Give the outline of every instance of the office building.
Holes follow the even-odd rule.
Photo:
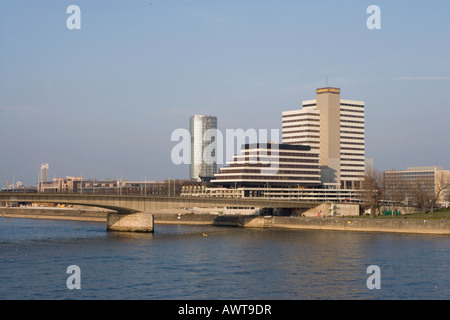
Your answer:
[[[190,179],[199,180],[208,180],[212,178],[217,171],[216,156],[217,150],[216,152],[217,142],[213,138],[217,129],[217,117],[204,115],[195,115],[190,118],[191,151],[190,175]],[[209,152],[207,151],[214,149],[214,152]],[[208,146],[208,150],[204,151]]]
[[[278,199],[289,199],[307,201],[353,201],[359,199],[356,190],[349,189],[343,190],[339,188],[322,188],[320,177],[319,151],[304,145],[294,145],[267,143],[259,143],[255,144],[244,144],[240,154],[234,155],[232,161],[227,162],[228,166],[222,167],[208,185],[204,184],[195,188],[188,186],[183,186],[181,196],[220,197],[245,198],[250,197]]]
[[[303,101],[301,109],[282,112],[282,144],[297,145],[309,145],[312,150],[318,151],[320,155],[321,183],[326,186],[332,186],[343,189],[360,189],[365,176],[365,134],[364,101],[344,100],[340,98],[340,88],[327,87],[316,89],[316,99]]]
[[[40,180],[41,182],[45,182],[49,181],[48,177],[49,165],[48,163],[42,163],[40,169]]]
[[[40,171],[38,179],[39,179],[37,187],[39,192],[43,192],[44,188],[44,184],[48,182],[49,181],[48,174],[49,168],[49,164],[47,163],[42,163],[40,169]]]
[[[426,196],[431,198],[434,194],[438,195],[436,203],[449,205],[450,201],[450,170],[444,170],[442,166],[426,166],[424,167],[408,167],[407,170],[392,170],[384,172],[384,180],[386,189],[389,190],[402,188],[403,190],[402,198],[407,202],[412,201],[417,197],[416,191],[428,193]],[[421,185],[421,190],[417,190],[417,182]],[[388,200],[391,195],[387,194]]]
[[[228,162],[229,166],[220,168],[219,173],[215,174],[215,179],[210,181],[216,186],[233,188],[246,187],[274,188],[279,187],[291,188],[306,187],[317,187],[320,183],[319,153],[308,146],[300,145],[289,145],[273,143],[257,143],[253,144],[244,144],[240,154],[234,155],[232,161]]]

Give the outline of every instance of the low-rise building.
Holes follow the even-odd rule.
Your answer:
[[[436,204],[447,205],[450,201],[450,170],[444,170],[442,166],[428,166],[426,167],[409,167],[405,170],[390,170],[384,172],[384,176],[385,188],[388,194],[386,196],[388,200],[391,197],[396,193],[407,202],[416,201],[417,197],[421,197],[420,193],[430,199],[436,196]]]

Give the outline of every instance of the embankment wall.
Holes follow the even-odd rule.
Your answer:
[[[255,227],[264,226],[278,228],[301,229],[324,230],[347,231],[382,232],[410,233],[433,234],[443,234],[450,235],[450,222],[445,220],[387,219],[355,218],[348,218],[342,217],[336,218],[332,217],[318,218],[296,217],[257,217],[247,223],[245,227]]]
[[[337,217],[302,217],[268,216],[230,215],[203,214],[185,213],[177,214],[161,213],[154,213],[154,224],[175,224],[208,225],[235,227],[262,228],[275,228],[321,230],[348,231],[381,232],[432,234],[450,235],[450,221],[444,220],[410,219],[394,219],[390,218],[382,219],[363,218]],[[34,218],[107,222],[108,211],[85,210],[53,208],[4,208],[0,207],[0,217]]]
[[[0,217],[20,218],[41,219],[69,220],[81,221],[85,221],[106,222],[108,211],[91,210],[77,209],[53,208],[40,208],[26,207],[12,208],[0,207]]]

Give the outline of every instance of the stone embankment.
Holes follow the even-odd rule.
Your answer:
[[[245,225],[246,227],[259,226],[263,226],[280,228],[299,229],[325,230],[346,231],[381,232],[409,233],[432,234],[441,234],[450,235],[450,222],[445,220],[399,219],[380,219],[358,218],[335,217],[315,218],[293,217],[264,217],[256,218],[250,221]]]
[[[0,207],[0,217],[18,218],[41,219],[68,220],[83,221],[106,222],[107,218],[108,211],[103,210],[81,209],[63,208],[41,207],[24,207],[12,208]]]
[[[381,219],[359,218],[335,217],[297,217],[275,216],[233,215],[201,214],[185,212],[181,213],[154,213],[154,224],[177,224],[200,225],[209,225],[235,227],[262,228],[275,228],[317,230],[352,231],[369,232],[384,232],[450,235],[450,221],[442,220],[410,219]],[[85,221],[92,221],[105,222],[107,219],[108,211],[81,209],[47,208],[0,208],[0,217],[55,219]]]
[[[359,218],[335,217],[296,217],[274,216],[250,216],[228,215],[210,215],[206,214],[202,215],[192,214],[155,214],[155,224],[160,223],[191,224],[209,224],[217,226],[260,228],[277,228],[294,229],[317,230],[350,231],[375,232],[413,233],[428,234],[439,234],[450,235],[450,221],[443,220],[401,219],[381,219]]]

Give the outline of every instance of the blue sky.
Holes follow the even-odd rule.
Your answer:
[[[217,115],[219,129],[281,129],[281,112],[301,107],[301,100],[315,99],[315,89],[324,86],[327,76],[329,85],[341,88],[341,98],[366,101],[366,156],[372,158],[378,170],[403,169],[409,166],[441,165],[450,170],[449,124],[450,62],[450,1],[368,1],[231,0],[69,1],[0,1],[0,186],[5,186],[7,181],[20,180],[29,185],[36,184],[40,163],[50,163],[50,177],[79,176],[101,179],[122,177],[131,180],[188,178],[188,165],[175,166],[169,155],[175,143],[170,140],[172,130],[189,127],[189,116],[196,114]],[[367,6],[377,4],[381,10],[381,30],[369,30],[366,26]],[[81,8],[81,30],[68,30],[66,8],[73,3]]]

